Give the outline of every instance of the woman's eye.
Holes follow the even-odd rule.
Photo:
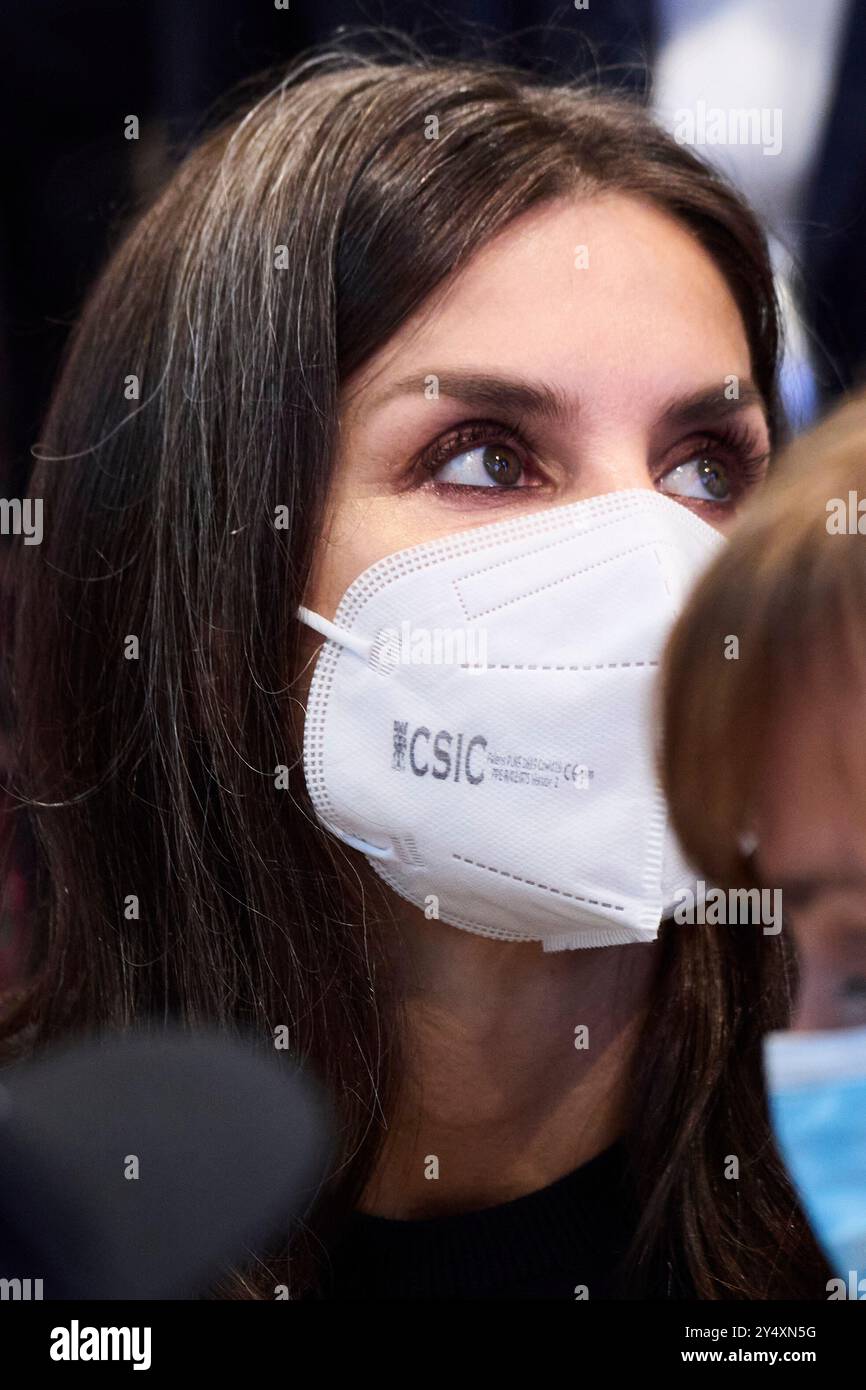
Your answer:
[[[730,502],[732,492],[728,469],[720,460],[707,456],[700,456],[681,463],[664,475],[659,484],[660,490],[671,495],[718,503]]]
[[[866,975],[853,975],[843,978],[838,992],[840,996],[839,1016],[840,1023],[850,1026],[861,1026],[866,1016]]]
[[[518,486],[523,479],[524,467],[516,451],[508,446],[492,445],[480,445],[456,454],[450,459],[432,471],[435,481],[469,486],[504,487]]]

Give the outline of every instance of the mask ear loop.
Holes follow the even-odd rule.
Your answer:
[[[367,660],[371,651],[372,643],[369,639],[361,637],[344,629],[310,609],[300,606],[297,611],[297,615],[300,620],[326,638],[335,642],[353,651]]]
[[[371,641],[351,633],[310,609],[300,606],[297,611],[297,615],[300,620],[327,639],[331,640],[353,651],[367,661],[372,647]],[[397,857],[393,846],[386,847],[374,845],[328,824],[329,831],[346,844],[369,857],[384,860],[393,860]]]
[[[396,860],[397,856],[392,846],[376,846],[329,825],[329,831],[351,848],[358,850],[367,857],[382,860]]]

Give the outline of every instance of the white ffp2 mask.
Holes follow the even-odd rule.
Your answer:
[[[680,504],[644,488],[610,494],[479,527],[394,553],[365,570],[344,593],[333,623],[302,607],[298,617],[328,638],[318,656],[309,694],[304,737],[305,780],[318,818],[332,833],[362,852],[389,886],[432,918],[503,941],[540,940],[545,951],[653,940],[679,889],[695,882],[669,830],[665,804],[655,773],[652,687],[664,640],[691,584],[723,542],[717,532]]]

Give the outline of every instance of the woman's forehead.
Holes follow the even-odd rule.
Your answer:
[[[501,376],[538,376],[571,397],[582,383],[584,413],[615,399],[637,406],[694,390],[698,383],[750,376],[749,348],[739,310],[723,274],[687,229],[647,202],[620,194],[588,199],[561,200],[522,216],[478,251],[465,268],[424,303],[345,386],[344,403],[363,411],[405,376],[429,374],[437,365],[457,369],[468,364],[485,365]]]

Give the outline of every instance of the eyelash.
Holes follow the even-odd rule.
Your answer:
[[[662,477],[670,470],[694,457],[720,451],[728,456],[719,460],[729,465],[733,462],[740,476],[732,482],[731,500],[738,500],[762,474],[769,455],[768,451],[754,451],[754,435],[748,427],[733,421],[721,425],[714,431],[690,437],[683,447],[682,455],[657,476]],[[507,444],[523,455],[521,461],[524,468],[534,456],[522,427],[490,420],[476,420],[454,427],[421,452],[416,461],[416,468],[430,475],[456,455],[474,446]],[[433,485],[444,493],[485,494],[520,491],[519,485],[512,488],[499,488],[473,484],[438,482],[432,477]],[[699,505],[704,505],[702,499],[683,499]],[[713,507],[723,506],[708,499],[706,505]]]

